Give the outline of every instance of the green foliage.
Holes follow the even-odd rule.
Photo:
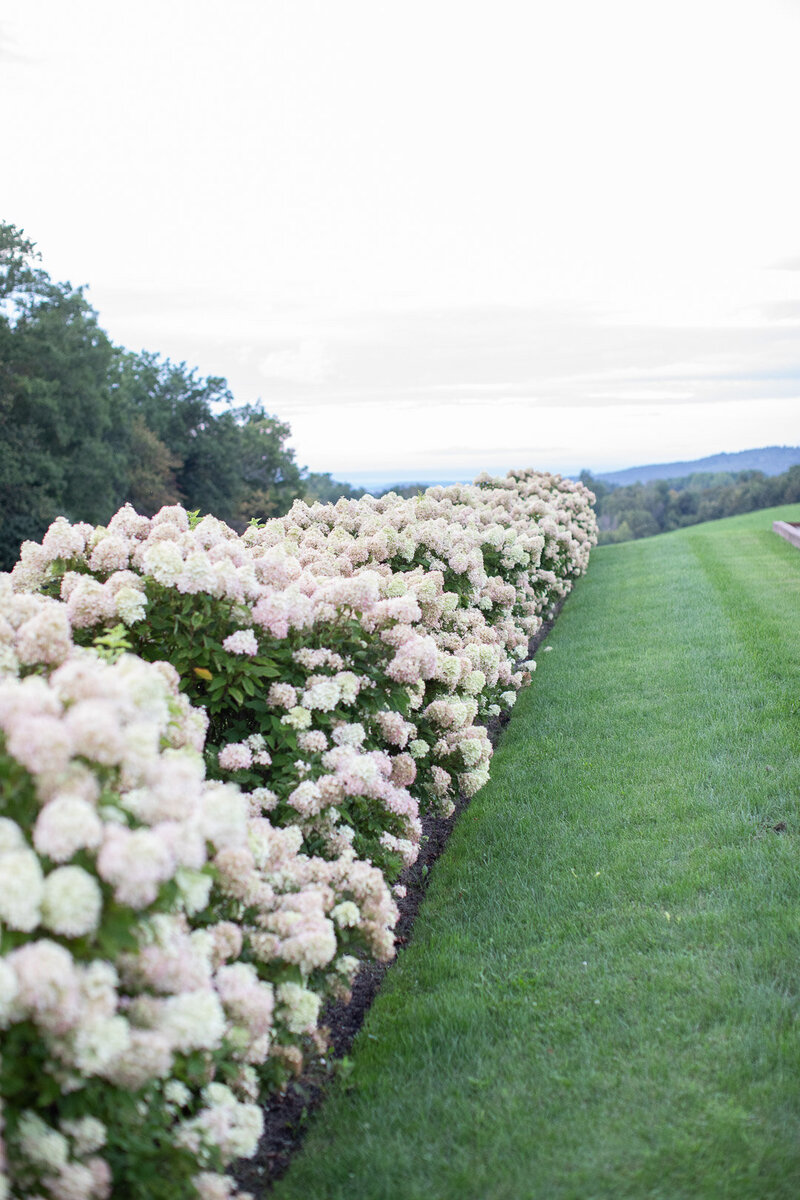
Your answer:
[[[132,645],[127,628],[122,622],[108,629],[105,633],[94,638],[92,644],[100,656],[108,661],[113,662],[124,653],[132,649]]]

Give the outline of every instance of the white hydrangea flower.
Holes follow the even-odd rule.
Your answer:
[[[0,818],[0,857],[12,851],[25,848],[26,842],[20,826],[15,822],[9,818]]]
[[[143,566],[146,573],[150,575],[159,583],[166,587],[175,586],[183,570],[183,556],[180,546],[174,541],[165,539],[157,541],[148,546],[143,555]]]
[[[290,726],[298,730],[308,729],[312,722],[312,713],[308,708],[301,706],[293,706],[281,719],[282,723]]]
[[[132,586],[124,586],[117,591],[115,598],[116,614],[126,626],[134,625],[145,618],[148,599],[144,592]]]
[[[38,852],[56,862],[62,863],[68,861],[78,850],[86,848],[95,849],[102,843],[103,825],[93,805],[79,795],[63,794],[55,797],[41,810],[33,832],[34,846]]]
[[[68,1163],[69,1145],[66,1137],[46,1124],[39,1115],[31,1110],[24,1110],[20,1117],[17,1128],[17,1142],[23,1157],[40,1169],[57,1171]]]
[[[17,995],[19,988],[16,974],[13,969],[4,959],[0,958],[0,1029],[6,1027],[14,1012],[14,1001]]]
[[[196,870],[181,867],[176,871],[175,880],[179,889],[183,908],[190,916],[202,911],[208,906],[213,880],[210,874]]]
[[[63,1133],[73,1140],[75,1152],[81,1157],[92,1154],[106,1144],[107,1136],[106,1126],[99,1120],[91,1116],[87,1116],[72,1120],[62,1120],[59,1127]]]
[[[64,866],[56,869],[45,878],[41,905],[42,923],[53,932],[69,937],[80,937],[92,932],[97,928],[102,907],[102,893],[96,878],[78,866]]]
[[[281,1007],[280,1015],[291,1033],[303,1033],[315,1028],[321,1004],[320,996],[293,982],[286,982],[277,987],[277,998]]]
[[[358,925],[360,918],[360,913],[356,904],[351,901],[342,901],[331,910],[331,917],[338,926],[345,928],[354,927]]]
[[[164,1003],[163,1015],[160,1027],[169,1037],[176,1049],[184,1053],[199,1049],[217,1049],[226,1030],[226,1018],[218,997],[214,992],[205,989],[169,997]]]
[[[44,889],[44,876],[38,858],[34,851],[26,847],[5,853],[0,861],[0,871],[2,875],[2,885],[0,889],[0,919],[6,922],[12,929],[29,932],[36,928],[41,918],[41,906]]]
[[[73,1063],[85,1075],[104,1075],[113,1069],[115,1060],[129,1050],[131,1043],[131,1028],[126,1018],[120,1015],[98,1017],[80,1024],[70,1038],[70,1052]]]

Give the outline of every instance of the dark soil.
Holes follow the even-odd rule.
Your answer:
[[[350,1002],[329,1004],[321,1014],[320,1025],[329,1027],[330,1049],[327,1056],[311,1063],[304,1075],[289,1085],[285,1092],[269,1099],[264,1110],[264,1132],[254,1158],[239,1160],[230,1170],[240,1188],[259,1198],[271,1190],[272,1183],[286,1171],[293,1155],[302,1143],[310,1114],[324,1099],[327,1087],[335,1074],[338,1062],[346,1057],[387,972],[395,960],[388,963],[366,962],[355,977]],[[399,955],[410,940],[418,910],[426,892],[433,865],[442,853],[460,815],[469,804],[469,799],[460,795],[452,817],[423,817],[423,834],[418,858],[398,881],[406,887],[406,896],[397,900],[400,915],[396,930],[395,942]],[[530,642],[529,658],[549,635],[563,604],[563,599],[555,608],[553,618],[545,622]],[[496,745],[511,714],[507,711],[485,722],[491,744]]]

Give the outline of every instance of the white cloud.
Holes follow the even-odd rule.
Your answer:
[[[296,346],[270,352],[259,361],[259,372],[268,380],[278,380],[302,384],[322,384],[331,379],[333,374],[332,362],[321,343],[306,339]]]
[[[654,456],[671,421],[669,457],[737,447],[712,441],[735,436],[749,445],[797,440],[800,289],[800,178],[792,153],[800,92],[796,61],[800,8],[773,0],[606,0],[498,0],[490,6],[463,0],[407,0],[401,7],[360,0],[223,5],[217,0],[141,0],[133,7],[100,1],[6,0],[0,38],[2,103],[16,115],[4,133],[4,218],[22,226],[39,243],[52,275],[91,283],[90,296],[112,338],[135,349],[144,346],[228,379],[240,403],[259,399],[292,425],[299,458],[323,471],[392,454],[402,473],[419,461],[453,462],[456,451],[478,467],[491,439],[502,448],[572,447],[581,465],[622,465]]]

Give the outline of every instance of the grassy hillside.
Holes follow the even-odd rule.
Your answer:
[[[558,620],[533,685],[522,698],[495,758],[492,780],[463,816],[436,871],[411,944],[391,971],[329,1101],[314,1119],[304,1149],[274,1193],[279,1200],[430,1200],[587,1200],[662,1197],[666,1200],[793,1200],[800,1192],[800,1042],[797,1036],[800,946],[798,839],[800,831],[800,553],[770,532],[776,512],[761,512],[600,550]],[[800,520],[798,504],[778,514]]]

